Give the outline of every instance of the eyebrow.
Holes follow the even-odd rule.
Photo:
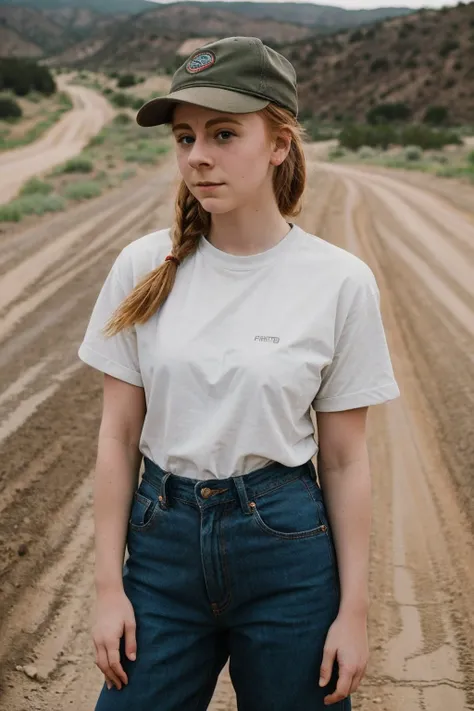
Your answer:
[[[243,124],[237,120],[232,118],[222,117],[211,119],[205,124],[205,129],[216,124],[223,123],[232,123],[237,125],[242,126]],[[188,124],[184,123],[180,123],[173,126],[172,131],[175,131],[179,129],[185,129],[192,130]]]

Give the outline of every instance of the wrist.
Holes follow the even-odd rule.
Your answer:
[[[346,616],[363,619],[367,619],[368,615],[369,607],[369,602],[366,600],[350,600],[348,601],[341,601],[339,608],[339,615]]]
[[[113,580],[109,579],[103,580],[105,579],[95,578],[95,586],[96,594],[101,596],[111,594],[122,593],[124,590],[123,583],[122,579]]]

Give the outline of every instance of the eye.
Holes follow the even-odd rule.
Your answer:
[[[178,138],[177,139],[177,143],[180,144],[187,145],[191,145],[190,143],[186,143],[185,140],[188,139],[194,140],[192,136],[188,135],[184,135]]]
[[[232,132],[228,130],[222,130],[217,133],[217,136],[223,136],[225,142],[227,140],[232,136],[234,136],[236,135]]]

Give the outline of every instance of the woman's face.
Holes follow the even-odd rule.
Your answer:
[[[245,114],[229,114],[193,105],[181,103],[176,105],[173,116],[172,129],[175,138],[177,159],[180,172],[188,188],[208,213],[222,214],[249,204],[256,204],[272,187],[273,166],[278,165],[285,159],[289,149],[285,142],[272,140],[265,121],[257,112]],[[215,185],[207,187],[199,184],[208,182]]]

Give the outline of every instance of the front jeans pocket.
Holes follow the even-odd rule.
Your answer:
[[[324,534],[327,529],[327,525],[322,516],[321,502],[316,498],[311,484],[300,477],[290,482],[259,495],[250,504],[254,522],[261,530],[270,535],[283,539],[291,539],[306,538]]]
[[[157,490],[148,482],[142,479],[140,485],[133,495],[132,503],[129,520],[129,527],[135,531],[149,531],[155,528],[159,519],[161,509]]]

